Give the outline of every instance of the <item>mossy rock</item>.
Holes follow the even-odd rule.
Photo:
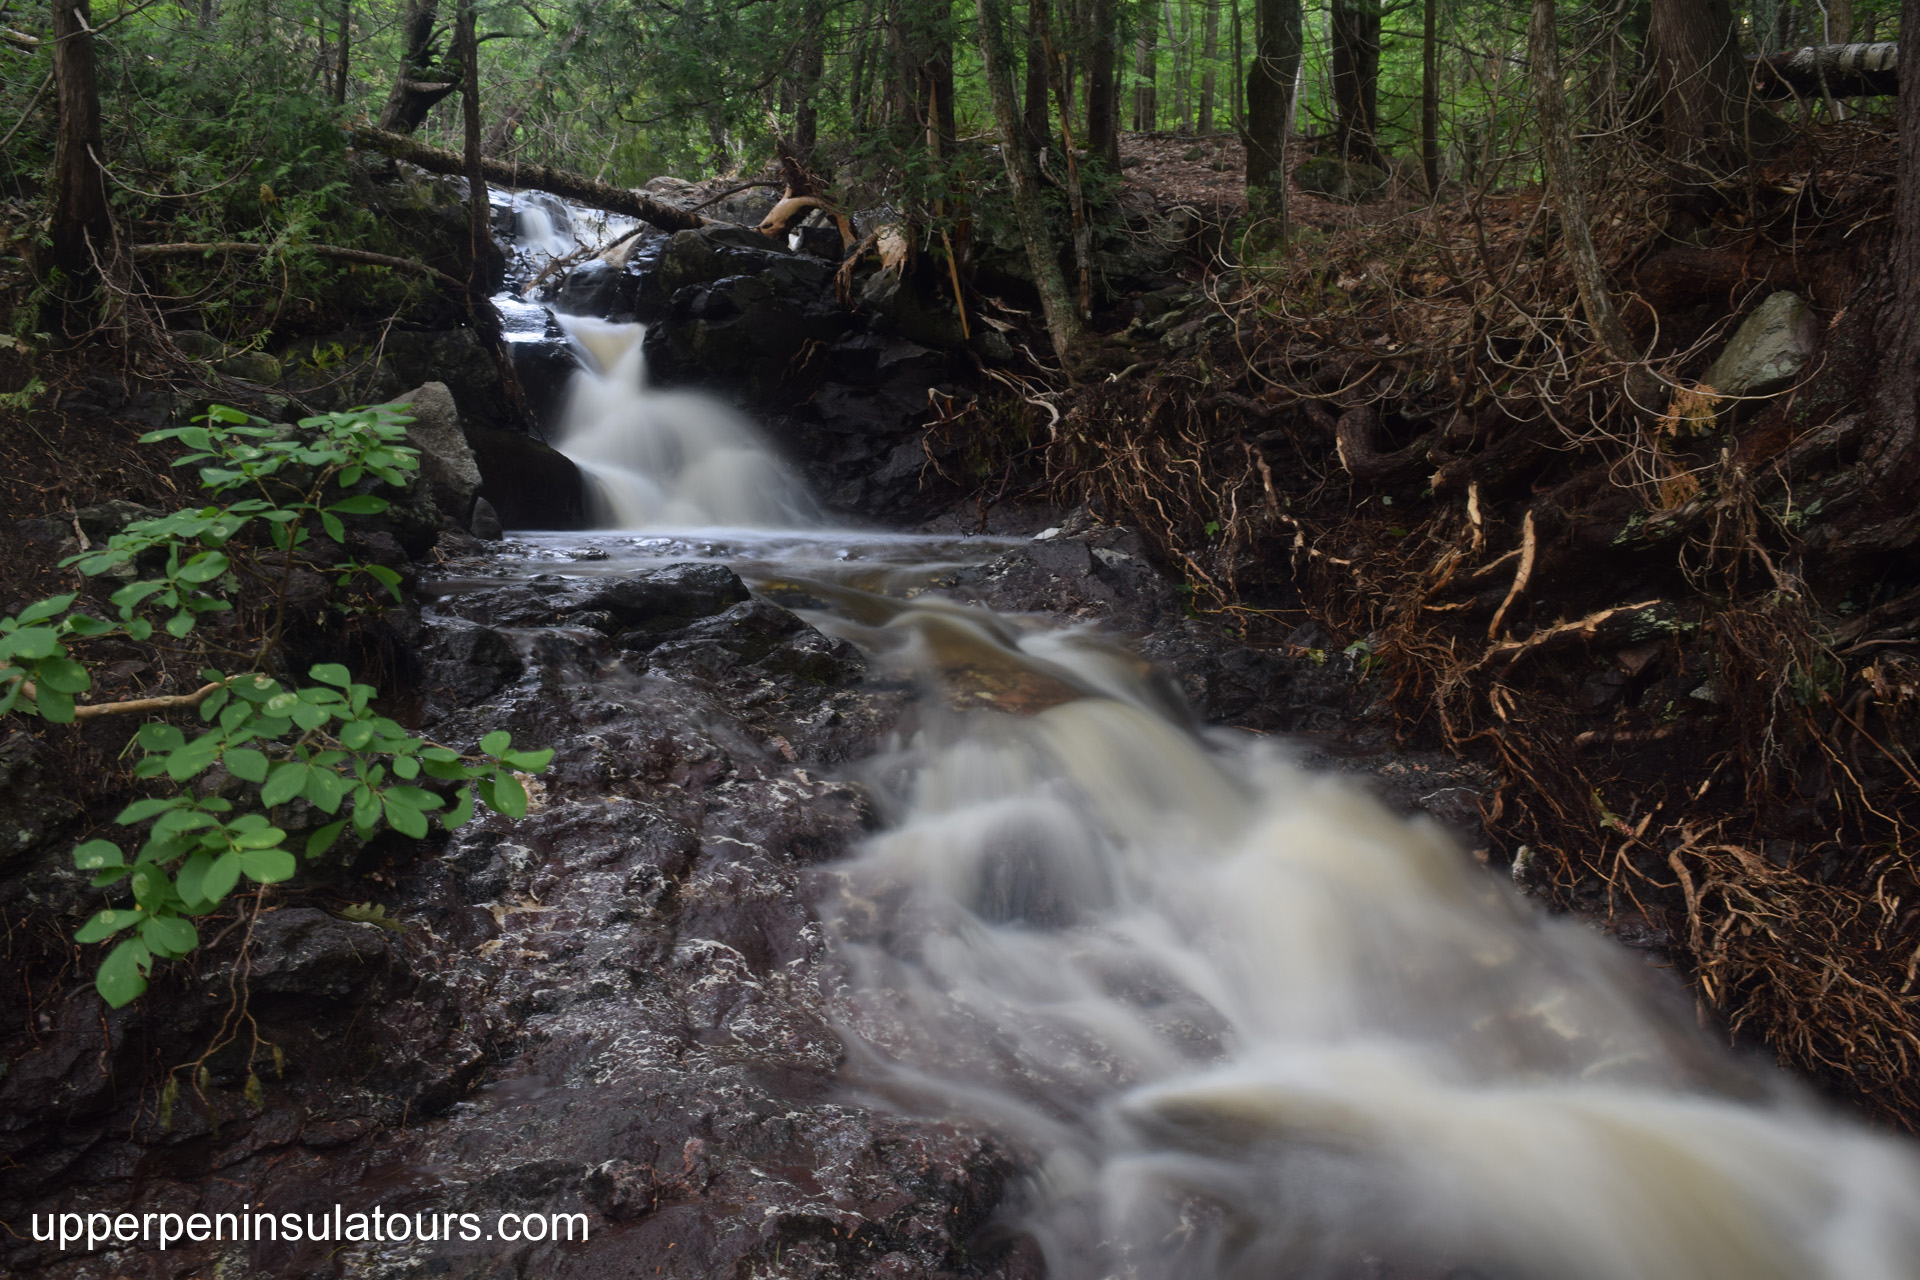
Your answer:
[[[1386,171],[1366,163],[1334,156],[1321,156],[1307,161],[1294,170],[1293,181],[1303,191],[1346,203],[1359,203],[1379,195],[1387,186],[1390,178]]]

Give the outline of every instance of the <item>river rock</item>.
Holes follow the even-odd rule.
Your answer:
[[[587,509],[585,479],[573,461],[538,439],[519,432],[476,425],[468,421],[464,433],[474,453],[482,479],[478,495],[489,503],[499,522],[508,528],[565,530],[584,527]]]
[[[477,460],[461,429],[459,414],[452,395],[443,382],[428,382],[397,397],[395,403],[406,405],[413,420],[407,427],[407,443],[420,450],[420,469],[442,514],[462,528],[466,525],[482,480]]]
[[[1811,358],[1818,346],[1819,326],[1806,301],[1789,291],[1778,291],[1767,297],[1744,322],[1702,379],[1716,392],[1725,396],[1763,396],[1788,388]]]
[[[1360,203],[1382,193],[1390,180],[1386,171],[1364,162],[1336,156],[1320,156],[1307,161],[1294,170],[1293,181],[1303,191],[1345,203]]]

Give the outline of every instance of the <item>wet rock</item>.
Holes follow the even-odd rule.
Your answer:
[[[272,386],[278,383],[282,375],[282,363],[271,354],[259,350],[239,353],[218,361],[214,366],[216,371],[228,377],[265,386]]]
[[[1304,191],[1346,203],[1360,203],[1382,193],[1389,182],[1389,176],[1384,170],[1363,162],[1336,156],[1320,156],[1303,163],[1293,171],[1293,181]]]
[[[407,443],[420,451],[420,473],[429,485],[441,514],[462,528],[466,525],[481,483],[481,473],[473,452],[462,431],[456,405],[445,383],[429,382],[398,396],[395,402],[407,406],[406,412],[414,419],[407,427]]]
[[[328,1000],[343,1000],[364,992],[370,982],[395,972],[406,973],[407,963],[389,932],[371,924],[349,922],[313,908],[295,907],[262,914],[252,925],[252,952],[247,973],[248,989],[258,993],[308,996]],[[224,986],[224,975],[215,975],[214,982]]]
[[[575,529],[583,526],[586,515],[586,483],[574,462],[539,440],[517,432],[465,423],[465,435],[473,450],[482,478],[478,496],[488,502],[508,529]]]
[[[122,499],[112,499],[103,503],[79,509],[74,515],[74,519],[95,547],[103,544],[135,522],[160,518],[164,513],[159,510]]]
[[[1791,385],[1817,349],[1820,328],[1805,300],[1790,292],[1781,291],[1771,294],[1741,325],[1731,341],[1704,375],[1703,381],[1723,396],[1762,396],[1781,391]]]
[[[476,498],[472,516],[469,523],[469,532],[476,538],[488,541],[498,541],[504,537],[504,529],[501,521],[492,504],[483,498]]]
[[[450,618],[435,629],[426,669],[426,682],[431,695],[471,703],[484,702],[519,678],[526,668],[523,660],[506,638],[494,629]]]

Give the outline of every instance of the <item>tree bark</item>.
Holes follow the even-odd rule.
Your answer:
[[[1861,43],[1810,47],[1748,60],[1756,95],[1769,100],[1818,98],[1827,89],[1836,97],[1862,97],[1893,96],[1899,92],[1899,45],[1895,43]]]
[[[1333,94],[1336,108],[1336,144],[1340,154],[1372,164],[1379,164],[1377,106],[1381,29],[1381,0],[1331,0]]]
[[[1217,77],[1216,64],[1218,52],[1219,0],[1204,0],[1205,9],[1202,59],[1203,63],[1198,119],[1198,132],[1204,136],[1214,133],[1214,115]]]
[[[1421,151],[1422,167],[1429,197],[1437,197],[1440,181],[1439,148],[1438,132],[1439,126],[1438,50],[1437,31],[1437,0],[1423,0],[1423,15],[1421,105]]]
[[[1624,363],[1635,359],[1634,349],[1611,299],[1592,236],[1572,142],[1572,126],[1566,102],[1558,46],[1559,36],[1555,0],[1533,0],[1529,37],[1534,95],[1537,107],[1542,158],[1550,194],[1559,217],[1583,310],[1603,352],[1612,360]]]
[[[1873,402],[1877,428],[1862,460],[1862,470],[1876,481],[1875,487],[1904,518],[1901,535],[1887,540],[1906,547],[1915,541],[1914,483],[1920,479],[1920,39],[1908,39],[1900,59],[1901,91],[1898,102],[1898,168],[1894,198],[1894,232],[1887,263],[1892,295],[1880,322],[1881,347]],[[1920,0],[1903,0],[1901,32],[1920,32]]]
[[[634,191],[606,184],[572,172],[531,164],[515,164],[483,157],[480,168],[487,179],[505,186],[543,190],[607,211],[624,214],[669,231],[691,230],[707,222],[699,215],[663,203]],[[358,143],[433,172],[462,177],[468,171],[463,155],[431,147],[400,134],[359,126],[351,130]]]
[[[1036,148],[1045,146],[1051,134],[1049,107],[1049,71],[1046,52],[1050,25],[1049,12],[1050,0],[1029,0],[1023,94],[1023,120],[1030,144]]]
[[[61,331],[76,337],[82,326],[81,314],[96,272],[96,260],[112,252],[113,229],[101,156],[103,148],[95,52],[89,0],[59,0],[53,5],[52,56],[58,115],[53,198],[51,205],[51,262],[68,280]]]
[[[1006,31],[1005,0],[978,0],[979,48],[990,95],[1015,214],[1040,296],[1049,334],[1063,366],[1071,372],[1076,366],[1083,335],[1080,318],[1068,289],[1048,227],[1037,168],[1025,138],[1019,106],[1015,98]]]
[[[1302,54],[1302,13],[1300,0],[1255,0],[1255,51],[1248,69],[1245,138],[1247,199],[1254,216],[1276,221],[1280,240],[1287,235],[1287,188],[1289,179],[1284,158],[1291,99]]]
[[[794,113],[793,146],[800,163],[810,166],[818,138],[818,97],[825,68],[825,15],[822,0],[808,0],[803,9],[804,34],[796,52],[796,74],[793,81]]]
[[[1090,0],[1088,8],[1088,48],[1086,102],[1087,118],[1086,140],[1089,153],[1104,160],[1111,171],[1119,170],[1119,103],[1117,90],[1118,50],[1117,14],[1114,0]]]
[[[1667,156],[1674,163],[1676,185],[1683,198],[1689,189],[1703,193],[1714,181],[1738,175],[1748,166],[1755,150],[1768,147],[1780,137],[1780,124],[1768,112],[1749,103],[1746,73],[1728,0],[1652,0],[1648,37],[1654,87]]]
[[[1134,90],[1133,127],[1135,132],[1150,132],[1156,127],[1158,118],[1157,85],[1157,37],[1156,12],[1158,0],[1144,0],[1143,15],[1136,42],[1136,82]]]
[[[463,83],[464,169],[468,185],[470,252],[468,284],[471,304],[476,308],[489,291],[486,287],[487,264],[491,258],[491,216],[482,151],[483,138],[480,112],[478,58],[474,6],[477,0],[457,0],[456,39]]]
[[[416,0],[401,22],[402,52],[399,73],[378,121],[378,129],[409,135],[417,129],[434,106],[459,88],[457,71],[435,67],[437,45],[433,38],[438,9],[438,0]]]
[[[346,101],[350,63],[351,23],[352,9],[351,0],[341,0],[339,9],[333,90],[333,100],[336,105],[344,105]]]

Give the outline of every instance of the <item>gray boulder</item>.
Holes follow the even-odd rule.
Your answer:
[[[1320,156],[1303,163],[1293,173],[1294,182],[1303,191],[1346,203],[1358,203],[1379,194],[1388,184],[1389,176],[1384,170],[1365,163],[1334,156]]]
[[[1703,377],[1706,383],[1723,396],[1767,396],[1787,388],[1811,359],[1818,342],[1818,324],[1806,301],[1791,292],[1782,291],[1771,294],[1742,324],[1731,341]]]
[[[442,382],[428,382],[396,398],[396,402],[407,405],[414,420],[407,428],[409,444],[420,450],[420,471],[430,488],[438,508],[464,528],[482,482],[480,468],[461,427],[459,414],[449,388]]]

